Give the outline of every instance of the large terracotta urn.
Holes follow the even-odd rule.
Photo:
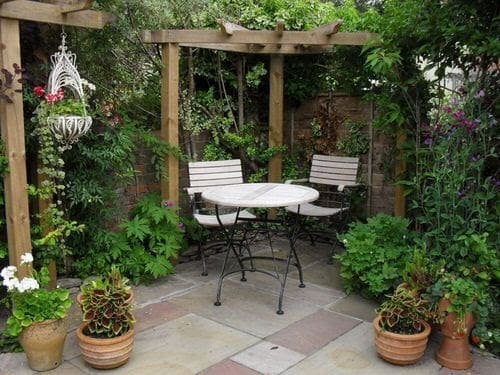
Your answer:
[[[406,335],[389,332],[381,329],[380,324],[380,317],[378,317],[373,321],[373,325],[375,334],[375,347],[379,356],[390,363],[398,365],[407,365],[416,363],[424,354],[427,346],[428,338],[431,332],[431,328],[429,324],[423,321],[424,331],[416,334]]]
[[[450,303],[448,300],[441,300],[439,306],[439,312],[447,314],[441,326],[441,330],[442,338],[440,346],[436,354],[436,361],[445,367],[456,370],[464,370],[472,367],[472,357],[469,345],[468,338],[474,325],[473,315],[470,313],[466,315],[463,322],[457,321],[456,313],[445,313]]]
[[[19,337],[19,341],[27,357],[29,367],[36,371],[45,371],[53,369],[57,367],[61,364],[64,345],[67,333],[68,324],[66,319],[54,319],[32,324],[21,332]]]

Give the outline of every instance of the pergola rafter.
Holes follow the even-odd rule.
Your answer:
[[[170,30],[142,31],[141,36],[144,43],[154,43],[162,45],[162,109],[161,132],[163,139],[173,146],[178,146],[178,106],[179,88],[178,65],[179,47],[202,48],[240,53],[257,54],[270,54],[269,136],[269,146],[281,146],[283,142],[283,110],[284,106],[283,89],[284,84],[283,77],[284,55],[320,54],[332,52],[332,45],[364,45],[377,38],[376,34],[364,32],[339,32],[342,22],[338,20],[309,31],[285,31],[283,20],[278,20],[274,30],[249,30],[239,25],[221,20],[217,20],[221,30]],[[179,203],[179,165],[174,156],[169,156],[165,163],[169,178],[162,181],[162,198]],[[277,155],[269,163],[268,181],[279,182],[281,178],[282,162],[281,155]]]

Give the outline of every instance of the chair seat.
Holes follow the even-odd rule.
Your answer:
[[[326,216],[332,216],[338,214],[343,211],[348,209],[347,207],[341,208],[334,208],[318,206],[310,203],[301,204],[299,213],[300,215],[309,216],[321,217]],[[298,206],[296,205],[294,206],[287,206],[285,209],[290,212],[297,214],[298,210]]]
[[[214,227],[218,227],[220,226],[216,215],[212,215],[194,214],[195,220],[202,226],[207,228]],[[228,214],[224,214],[219,216],[224,226],[234,225],[235,220],[236,216],[236,212]],[[241,210],[238,218],[249,219],[256,219],[256,216],[246,210]],[[238,220],[238,224],[244,222],[239,220]]]

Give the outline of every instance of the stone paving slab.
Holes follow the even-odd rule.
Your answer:
[[[164,301],[159,303],[152,304],[139,309],[135,309],[133,313],[136,320],[135,331],[139,332],[177,318],[187,314],[187,311],[169,302]]]
[[[186,280],[172,276],[167,276],[167,277],[157,280],[148,285],[140,284],[131,288],[134,292],[134,303],[137,308],[143,307],[150,304],[162,301],[172,295],[179,294],[197,285],[192,281]]]
[[[318,310],[318,306],[285,298],[283,308],[285,314],[281,315],[276,314],[278,300],[277,296],[268,292],[254,288],[239,281],[225,280],[222,292],[222,306],[214,306],[217,285],[213,282],[199,287],[182,296],[172,297],[169,301],[187,310],[229,326],[254,335],[263,338],[284,328],[290,324]]]
[[[306,357],[302,354],[266,341],[262,341],[231,358],[234,361],[259,372],[268,375],[273,375],[281,373]]]
[[[340,276],[339,265],[335,260],[333,264],[329,264],[326,260],[319,260],[304,267],[303,268],[304,280],[311,283],[329,288],[332,288],[340,291],[343,290],[342,281]],[[294,269],[290,276],[294,278],[298,278],[298,271]]]
[[[5,375],[28,375],[36,373],[28,367],[27,361],[25,353],[4,353],[0,355],[0,374]]]
[[[200,375],[259,375],[260,373],[253,370],[230,360],[226,360],[215,365],[201,372]]]
[[[267,341],[286,347],[300,353],[307,355],[311,354],[361,323],[361,321],[356,319],[323,310],[320,310],[292,324],[280,331],[266,338]]]
[[[382,375],[399,375],[403,374],[416,375],[425,375],[438,374],[440,367],[433,359],[433,355],[435,348],[435,344],[431,343],[432,347],[427,349],[426,354],[417,364],[403,367],[389,364],[378,357],[373,346],[373,329],[371,323],[361,323],[350,331],[332,342],[284,373],[287,375],[301,375],[305,374],[324,375],[344,375],[359,374]]]
[[[195,374],[256,343],[258,338],[193,314],[188,314],[142,333],[136,336],[133,353],[127,365],[114,370],[106,370],[105,374],[163,374],[174,375]],[[71,361],[72,364],[85,371],[95,372],[79,357]]]
[[[286,300],[293,300],[313,304],[322,307],[330,305],[334,302],[339,300],[346,295],[342,292],[335,289],[319,286],[308,282],[308,280],[304,280],[306,287],[302,288],[297,287],[300,283],[298,279],[288,277],[285,289],[285,296]],[[280,285],[279,281],[267,275],[257,272],[253,273],[248,273],[246,284],[256,288],[257,289],[266,291],[279,297]],[[239,282],[240,274],[229,276],[229,279],[235,282]]]
[[[330,305],[326,307],[327,310],[332,311],[351,316],[370,322],[376,317],[375,310],[379,305],[374,301],[368,300],[358,295],[354,294],[351,294],[347,296],[334,302]]]

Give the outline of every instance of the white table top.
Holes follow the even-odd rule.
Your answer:
[[[298,185],[274,183],[247,183],[243,184],[220,186],[209,189],[202,193],[202,198],[213,204],[231,207],[260,208],[282,207],[301,204],[311,202],[318,199],[319,195],[318,191],[309,187]]]

